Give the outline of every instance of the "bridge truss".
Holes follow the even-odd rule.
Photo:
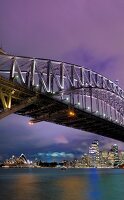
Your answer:
[[[85,67],[63,62],[52,60],[18,56],[14,56],[2,53],[0,55],[0,88],[1,110],[1,116],[7,109],[8,115],[12,108],[11,104],[18,108],[10,112],[18,112],[18,114],[26,115],[32,117],[32,123],[43,121],[52,121],[56,123],[74,127],[97,133],[101,133],[105,130],[102,126],[106,127],[106,135],[110,135],[110,132],[120,132],[124,131],[124,92],[118,85],[107,78]],[[23,105],[22,107],[18,107],[18,105]],[[113,138],[117,138],[116,134]]]

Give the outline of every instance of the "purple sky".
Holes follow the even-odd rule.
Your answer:
[[[86,66],[106,76],[114,81],[118,79],[121,87],[124,88],[124,20],[124,2],[121,0],[106,0],[102,1],[98,0],[31,0],[10,0],[0,0],[0,41],[4,50],[12,54],[19,55],[56,59]],[[59,152],[65,152],[69,157],[73,156],[70,153],[77,155],[84,151],[87,151],[88,146],[93,139],[99,139],[103,148],[109,148],[115,141],[88,133],[47,123],[39,123],[33,126],[29,127],[28,122],[29,119],[21,116],[12,115],[0,121],[0,157],[6,156],[12,153],[19,154],[21,152],[34,155],[38,153]],[[120,149],[124,149],[124,145],[120,142],[115,142],[119,144]],[[65,156],[64,153],[59,156]]]

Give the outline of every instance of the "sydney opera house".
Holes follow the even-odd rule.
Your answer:
[[[18,157],[14,156],[14,155],[10,158],[6,160],[5,159],[4,166],[7,167],[26,167],[30,166],[31,162],[28,160],[27,159],[25,155],[23,154],[22,154]]]

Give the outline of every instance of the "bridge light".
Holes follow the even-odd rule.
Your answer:
[[[55,94],[54,90],[53,93],[54,94]]]
[[[106,115],[104,112],[103,116],[105,117]]]
[[[117,118],[116,121],[117,122],[118,122]]]
[[[31,121],[28,122],[29,125],[33,125],[34,123]]]
[[[75,116],[75,112],[73,111],[69,111],[69,115],[70,117],[74,117]]]
[[[98,113],[98,110],[95,112]]]
[[[80,105],[80,102],[78,102],[78,105]]]
[[[68,101],[69,99],[67,96],[66,100]]]
[[[90,110],[90,107],[87,107],[88,110]]]
[[[17,75],[14,77],[18,79],[20,77]]]

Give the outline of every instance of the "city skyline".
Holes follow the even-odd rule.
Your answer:
[[[42,162],[42,163],[46,162],[50,163],[51,162],[58,162],[56,163],[63,162],[75,162],[76,160],[75,167],[77,164],[77,168],[79,164],[81,168],[82,167],[112,167],[119,165],[124,165],[124,149],[122,150],[120,150],[119,146],[116,144],[112,144],[112,146],[108,149],[104,149],[100,148],[100,141],[96,140],[93,140],[92,143],[89,144],[87,151],[83,152],[80,156],[76,157],[71,153],[66,154],[65,152],[55,152],[39,153],[35,154],[30,157],[30,155],[26,155],[23,153],[20,154],[22,155],[18,155],[10,154],[12,155],[1,162],[7,165],[7,163],[13,166],[14,166],[14,162],[16,165],[16,160],[18,164],[22,159],[24,163],[30,164],[38,162]]]
[[[65,1],[59,2],[55,0],[54,3],[47,1],[43,2],[38,0],[34,3],[32,0],[22,1],[18,3],[14,0],[10,2],[0,0],[1,4],[0,11],[0,25],[1,23],[0,36],[1,44],[4,50],[11,54],[17,55],[30,56],[60,60],[88,67],[104,75],[114,81],[119,80],[119,85],[124,89],[124,84],[123,75],[124,71],[123,67],[124,63],[124,59],[123,55],[124,49],[123,35],[124,31],[123,20],[124,15],[123,12],[124,4],[119,0],[117,5],[116,1],[105,1],[100,3],[96,0],[93,2],[77,0],[79,1],[71,1],[71,7],[69,1]],[[34,152],[64,152],[67,154],[71,152],[73,154],[78,155],[87,148],[90,143],[94,138],[102,141],[101,143],[101,147],[107,147],[116,142],[120,148],[123,149],[124,143],[86,132],[55,125],[50,123],[45,122],[36,124],[32,126],[28,125],[29,118],[28,118],[14,114],[0,121],[0,158],[4,157],[12,152],[17,153],[25,152],[31,155]]]

